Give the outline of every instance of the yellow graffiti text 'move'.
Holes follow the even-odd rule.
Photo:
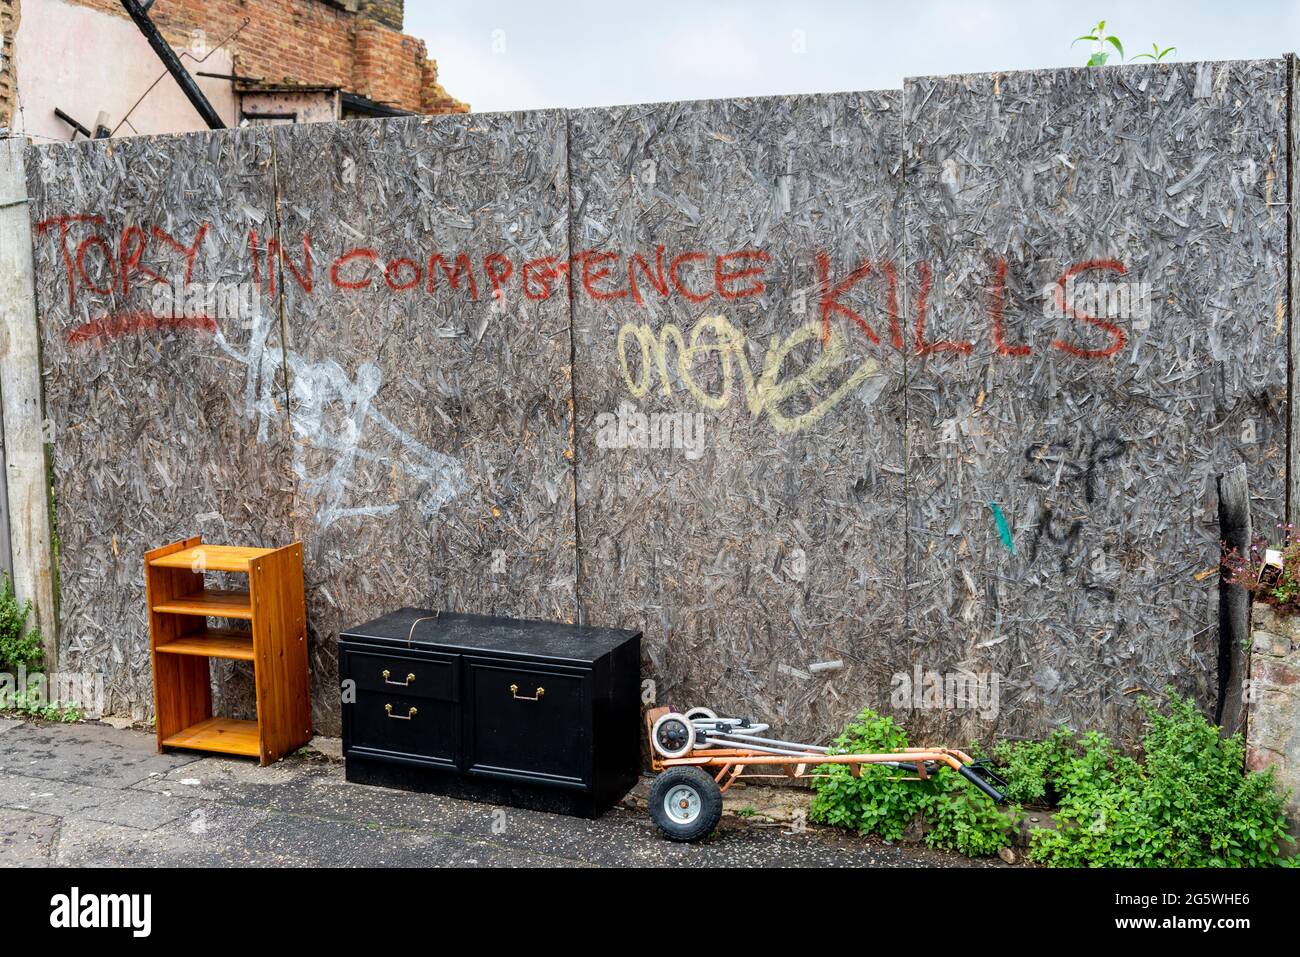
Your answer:
[[[625,323],[619,330],[617,343],[620,366],[626,386],[634,398],[642,398],[651,391],[653,370],[657,369],[663,396],[671,395],[668,355],[670,345],[677,347],[679,379],[701,407],[715,411],[725,409],[730,404],[734,356],[750,415],[766,413],[774,429],[781,434],[796,433],[816,422],[881,368],[877,361],[869,357],[837,388],[802,414],[787,417],[780,409],[781,402],[803,390],[813,395],[817,386],[841,364],[845,351],[844,339],[832,328],[823,342],[823,325],[810,321],[783,339],[777,332],[770,339],[761,374],[756,382],[745,351],[745,335],[723,315],[699,318],[687,339],[676,324],[666,323],[658,334],[647,324]],[[721,392],[715,395],[696,384],[692,373],[696,357],[717,353],[721,363]],[[804,369],[784,379],[779,378],[784,361],[795,348],[814,339],[823,346],[816,360]],[[628,360],[628,343],[635,339],[640,351],[640,376],[633,377]]]

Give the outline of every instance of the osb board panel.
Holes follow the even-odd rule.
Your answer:
[[[246,234],[260,228],[273,207],[269,138],[261,131],[233,131],[216,135],[146,138],[30,149],[26,158],[35,234],[35,271],[57,515],[61,621],[60,667],[104,674],[107,711],[145,717],[152,712],[152,686],[142,563],[145,550],[197,533],[216,543],[281,545],[291,540],[288,435],[282,413],[283,381],[274,377],[280,350],[277,328],[241,320],[235,312],[194,308],[189,317],[159,318],[153,310],[159,280],[236,285],[247,281]],[[248,672],[221,666],[215,702],[229,713],[247,715],[253,700]],[[56,217],[93,217],[59,225]]]
[[[574,253],[591,268],[574,267],[574,330],[579,462],[580,604],[586,622],[643,629],[643,677],[654,682],[657,702],[759,714],[790,734],[826,735],[865,702],[884,706],[902,642],[902,357],[890,337],[888,271],[898,258],[899,97],[891,92],[638,106],[570,113]],[[659,246],[667,275],[661,292],[637,264],[634,295],[627,262],[638,253],[653,272]],[[822,345],[821,292],[847,283],[830,323],[831,340]],[[827,280],[818,285],[818,253],[827,257]],[[725,278],[761,265],[761,277]],[[860,314],[880,344],[847,314]],[[767,256],[725,258],[740,251]]]
[[[931,265],[928,326],[934,338],[969,344],[969,352],[935,352],[911,364],[907,397],[909,436],[909,629],[924,669],[1000,676],[1000,707],[987,714],[952,707],[906,715],[911,721],[973,736],[1041,732],[1057,722],[1120,733],[1134,725],[1133,693],[1174,684],[1212,708],[1216,693],[1218,532],[1215,475],[1245,461],[1260,525],[1275,521],[1283,505],[1286,444],[1286,79],[1281,61],[1167,65],[914,80],[906,84],[908,161],[905,238],[909,263]],[[1044,291],[1076,266],[1076,282],[1150,283],[1150,310],[1142,311],[1139,286],[1126,312],[1119,301],[1056,315],[1044,310]],[[997,510],[1005,517],[1007,541],[998,529]]]
[[[555,112],[283,126],[276,131],[280,243],[286,258],[277,276],[287,336],[296,499],[295,527],[304,544],[314,687],[335,685],[338,631],[409,603],[459,611],[566,620],[576,618],[569,307],[564,279],[522,290],[526,263],[568,259],[568,192],[564,116]],[[314,693],[316,728],[338,728],[338,695]],[[310,293],[293,269],[304,274],[304,241],[310,249],[314,268]],[[461,255],[466,269],[453,289],[438,255],[453,272]]]
[[[1286,315],[1291,335],[1288,345],[1290,358],[1290,397],[1297,394],[1297,381],[1300,377],[1300,363],[1296,363],[1297,342],[1295,322],[1294,296],[1300,288],[1300,258],[1295,254],[1300,247],[1300,216],[1294,213],[1300,200],[1300,186],[1296,181],[1296,170],[1300,161],[1300,125],[1295,121],[1300,114],[1300,61],[1294,52],[1286,56],[1285,61],[1289,84],[1290,109],[1287,195],[1292,213],[1289,221],[1290,237]],[[1300,510],[1300,470],[1291,469],[1287,478],[1286,513],[1288,522],[1295,523]],[[1292,400],[1288,409],[1289,436],[1300,434],[1300,412]],[[1254,526],[1260,528],[1260,517],[1255,515]],[[1288,448],[1288,463],[1292,453]]]
[[[892,710],[893,678],[914,668],[1000,674],[999,717],[940,707],[901,712],[919,738],[1035,732],[1056,721],[1123,731],[1133,690],[1176,682],[1212,703],[1214,666],[1215,551],[1214,474],[1245,461],[1261,527],[1281,511],[1285,446],[1285,74],[1279,64],[1237,62],[911,81],[904,134],[900,93],[629,107],[568,115],[574,202],[568,205],[564,118],[554,113],[367,122],[32,150],[33,216],[102,215],[37,237],[37,267],[62,545],[63,617],[69,666],[107,672],[110,710],[147,713],[151,703],[139,552],[196,530],[212,541],[306,542],[317,729],[337,728],[334,643],[338,628],[404,602],[566,619],[575,609],[570,396],[577,402],[582,611],[592,623],[642,626],[658,701],[706,702],[770,717],[791,734],[827,735],[862,703]],[[188,244],[206,221],[192,279],[262,282],[263,318],[247,325],[149,322],[141,268],[125,293],[109,265],[147,239],[138,265],[172,278],[187,258],[149,227]],[[1101,351],[1115,339],[1104,327],[1044,314],[1042,290],[1072,264],[1103,260],[1080,277],[1151,283],[1150,320],[1116,319],[1126,343],[1111,356],[1078,356],[1051,343]],[[700,450],[647,448],[604,418],[630,400],[641,413],[701,413]],[[432,254],[466,255],[477,295],[429,273]],[[660,293],[651,278],[658,248],[683,269]],[[754,277],[718,275],[762,262],[763,291],[727,299]],[[235,714],[252,699],[235,680],[218,697]],[[911,451],[909,516],[904,519],[904,408]],[[485,256],[512,269],[494,300]],[[271,292],[266,245],[271,236],[285,252]],[[641,253],[639,300],[628,294],[628,258]],[[569,292],[573,297],[576,384],[569,379]],[[832,347],[804,328],[821,321],[826,295]],[[278,215],[270,187],[271,136],[277,144]],[[905,215],[897,204],[903,168],[909,177]],[[292,441],[282,396],[292,388]]]

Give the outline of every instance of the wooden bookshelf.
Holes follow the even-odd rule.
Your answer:
[[[257,757],[264,766],[308,743],[311,733],[301,542],[276,549],[204,544],[199,536],[151,550],[144,557],[154,681],[158,749],[183,748]],[[257,720],[250,721],[212,715],[210,658],[251,661],[254,668]],[[205,584],[206,572],[240,573],[248,577],[247,589],[221,589]],[[248,621],[248,631],[209,624],[209,619]]]

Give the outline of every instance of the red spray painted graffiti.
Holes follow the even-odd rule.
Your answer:
[[[395,294],[435,294],[440,286],[478,302],[480,295],[507,297],[513,281],[526,300],[543,301],[557,294],[604,303],[625,300],[639,305],[676,296],[694,305],[742,300],[763,295],[769,288],[764,274],[772,255],[762,249],[740,249],[718,253],[687,249],[670,256],[662,243],[651,252],[579,251],[566,258],[549,256],[517,262],[502,251],[474,257],[462,251],[385,257],[373,248],[358,245],[322,262],[308,233],[292,244],[292,253],[274,238],[264,239],[254,230],[246,235],[250,281],[273,297],[284,282],[308,297],[316,293],[318,269],[323,271],[331,287],[346,293],[383,287]],[[135,284],[172,282],[142,262],[171,259],[172,272],[190,282],[210,225],[202,223],[190,238],[178,238],[159,226],[128,226],[116,236],[105,235],[101,215],[67,215],[39,221],[38,235],[54,234],[65,269],[69,306],[75,306],[79,290],[102,296],[129,293]],[[814,256],[816,305],[825,340],[833,322],[846,322],[877,346],[886,338],[893,349],[924,355],[972,353],[973,341],[930,338],[927,326],[934,272],[927,261],[915,264],[914,310],[910,334],[905,332],[900,307],[899,268],[889,259],[866,260],[844,274],[834,275],[829,252],[817,251]],[[1127,334],[1113,323],[1066,304],[1065,289],[1071,277],[1093,270],[1126,273],[1120,261],[1095,259],[1070,264],[1056,281],[1057,307],[1081,328],[1080,342],[1054,338],[1051,347],[1081,359],[1104,359],[1121,351]],[[1015,359],[1034,352],[1031,344],[1007,340],[1005,309],[1008,264],[1004,258],[993,262],[985,299],[988,334],[996,354]],[[215,320],[144,321],[139,311],[104,317],[68,332],[68,342],[101,341],[154,328],[207,329]],[[864,283],[873,278],[883,283],[879,320],[868,319],[863,301]],[[1104,332],[1109,340],[1097,345],[1094,329]]]
[[[147,312],[138,311],[116,313],[75,326],[66,333],[66,341],[72,345],[93,342],[102,344],[110,340],[151,330],[168,329],[182,329],[214,333],[217,328],[217,321],[210,316],[180,317],[157,317]]]
[[[100,233],[92,233],[73,245],[72,226],[78,223],[103,224],[103,217],[98,215],[57,216],[35,224],[39,236],[57,227],[60,253],[65,264],[70,308],[75,305],[78,282],[96,294],[107,295],[119,289],[124,293],[130,291],[132,273],[138,273],[151,282],[167,282],[158,274],[140,264],[150,238],[184,255],[186,283],[191,280],[197,256],[209,229],[208,223],[202,225],[188,246],[158,226],[152,226],[147,233],[141,226],[129,226],[120,233],[116,248]],[[89,253],[98,249],[98,257],[111,280],[108,286],[97,285],[90,277],[88,266]]]

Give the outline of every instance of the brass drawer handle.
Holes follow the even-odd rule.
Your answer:
[[[384,706],[388,717],[397,720],[412,720],[418,713],[416,707],[411,707],[406,716],[396,715],[392,713],[393,707],[391,703]]]
[[[544,687],[537,687],[534,696],[522,696],[518,694],[518,684],[512,684],[509,689],[514,700],[529,701],[538,701],[544,694]]]
[[[408,686],[414,682],[416,676],[412,673],[408,673],[405,682],[394,681],[390,680],[391,671],[385,669],[382,673],[382,677],[385,683],[400,687],[404,687]]]

